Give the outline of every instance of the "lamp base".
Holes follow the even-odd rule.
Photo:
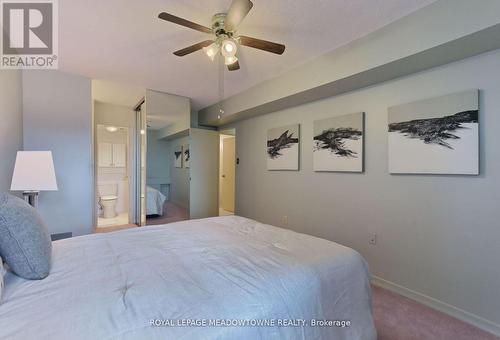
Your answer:
[[[23,193],[23,197],[25,201],[33,207],[36,208],[38,207],[38,200],[39,192],[37,191],[24,191]]]

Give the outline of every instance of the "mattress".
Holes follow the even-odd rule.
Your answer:
[[[376,339],[371,310],[371,294],[366,263],[356,251],[332,242],[264,224],[237,216],[227,216],[214,218],[186,221],[160,226],[141,227],[113,233],[87,235],[53,242],[53,265],[49,277],[40,281],[27,281],[8,272],[5,277],[5,287],[0,309],[0,338],[5,339],[275,339]]]
[[[146,204],[147,204],[146,211],[146,215],[158,215],[162,216],[163,214],[163,206],[166,199],[165,195],[163,195],[160,191],[149,186],[147,186],[147,195]]]

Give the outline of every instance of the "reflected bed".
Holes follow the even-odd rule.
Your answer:
[[[147,192],[146,205],[147,203],[146,212],[146,216],[163,216],[164,210],[163,212],[163,207],[165,202],[167,198],[158,190],[147,185]]]

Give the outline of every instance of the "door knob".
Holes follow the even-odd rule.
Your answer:
[[[222,177],[223,178],[227,177],[223,174]]]

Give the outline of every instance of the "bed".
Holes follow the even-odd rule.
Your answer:
[[[52,268],[49,277],[40,281],[27,281],[7,272],[5,279],[5,289],[0,308],[0,338],[5,339],[258,339],[376,339],[371,310],[371,294],[367,267],[362,257],[353,250],[332,242],[264,224],[237,216],[221,217],[180,222],[162,226],[151,226],[104,234],[94,234],[53,242]]]
[[[146,215],[150,216],[153,215],[157,215],[162,216],[163,214],[163,206],[166,200],[166,196],[164,195],[158,190],[152,187],[148,186],[147,187],[147,194],[146,205],[147,203],[146,211]]]

